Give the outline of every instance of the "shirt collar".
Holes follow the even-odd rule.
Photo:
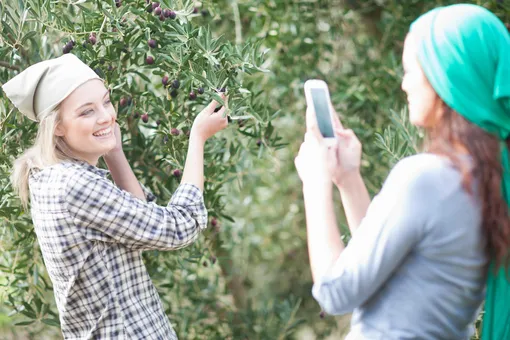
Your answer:
[[[69,162],[78,165],[83,168],[96,174],[102,177],[106,177],[110,172],[109,170],[105,169],[99,168],[85,161],[77,159],[69,159]]]

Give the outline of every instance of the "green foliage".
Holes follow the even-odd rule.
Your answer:
[[[348,316],[319,318],[320,309],[311,296],[312,282],[308,264],[304,215],[300,184],[293,161],[303,137],[305,104],[302,85],[307,78],[318,77],[328,81],[333,102],[344,125],[354,130],[363,144],[363,174],[371,193],[376,193],[392,165],[400,159],[418,150],[423,135],[407,122],[404,95],[400,89],[402,44],[410,22],[428,9],[455,1],[329,1],[323,0],[297,1],[247,0],[193,2],[189,0],[163,0],[160,7],[174,10],[177,18],[162,20],[147,8],[146,0],[124,0],[118,8],[113,1],[62,1],[19,0],[0,3],[0,85],[32,63],[60,55],[69,40],[76,41],[72,51],[105,78],[117,107],[127,155],[138,178],[156,193],[159,204],[165,204],[179,183],[171,171],[183,168],[187,144],[187,133],[196,114],[213,98],[219,99],[216,89],[225,87],[229,96],[228,104],[231,126],[206,144],[205,197],[210,217],[218,221],[192,247],[173,252],[144,252],[144,259],[171,321],[182,339],[297,339],[311,333],[313,338],[340,337],[348,330]],[[11,318],[0,317],[0,325],[19,323],[10,333],[46,334],[53,338],[59,338],[58,321],[51,283],[46,273],[29,214],[23,212],[7,181],[13,160],[32,143],[37,127],[16,112],[0,91],[0,250],[0,299],[4,301],[3,310]],[[510,22],[509,7],[494,1],[470,1],[489,7],[506,22]],[[339,204],[337,214],[345,240],[350,236]],[[192,100],[188,94],[204,87],[204,94]],[[149,122],[144,124],[139,117],[148,112]],[[179,89],[172,89],[171,84],[177,78],[180,83]],[[157,42],[157,48],[148,47],[149,38]],[[183,131],[177,137],[170,133],[172,129]],[[161,82],[166,75],[169,80],[166,86]],[[148,56],[155,58],[151,65],[146,60]]]
[[[408,113],[407,109],[401,111],[400,115],[393,110],[391,108],[390,110],[392,125],[385,128],[383,134],[376,134],[377,139],[375,145],[384,151],[388,155],[391,166],[395,165],[399,161],[404,158],[420,152],[420,147],[423,137],[423,131],[419,131],[416,127],[410,124],[408,117]]]

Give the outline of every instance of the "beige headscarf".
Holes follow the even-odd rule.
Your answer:
[[[14,77],[2,86],[5,93],[22,114],[26,115],[31,120],[38,122],[43,115],[52,110],[58,105],[77,88],[89,80],[94,79],[98,79],[102,80],[91,68],[74,55],[70,53],[59,57],[37,63],[29,67]]]

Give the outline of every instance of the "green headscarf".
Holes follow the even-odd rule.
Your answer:
[[[472,123],[499,137],[501,141],[501,158],[503,169],[502,192],[506,200],[510,205],[510,164],[508,150],[505,141],[510,135],[510,35],[504,24],[490,11],[480,6],[469,4],[457,4],[449,6],[436,8],[426,13],[413,22],[410,29],[418,45],[418,60],[427,78],[436,92],[447,105]],[[506,277],[505,269],[501,268],[495,276],[492,263],[488,274],[482,340],[493,340],[510,339],[510,283]]]

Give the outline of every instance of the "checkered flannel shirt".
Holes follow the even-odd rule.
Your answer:
[[[184,183],[178,187],[167,206],[159,206],[154,202],[155,196],[142,186],[147,198],[146,202],[119,188],[107,178],[108,171],[81,161],[71,160],[40,170],[32,170],[29,180],[32,219],[45,264],[52,282],[64,339],[178,339],[165,313],[157,291],[152,283],[142,259],[142,250],[171,250],[185,247],[196,240],[201,230],[207,227],[207,213],[200,190],[194,185]]]

